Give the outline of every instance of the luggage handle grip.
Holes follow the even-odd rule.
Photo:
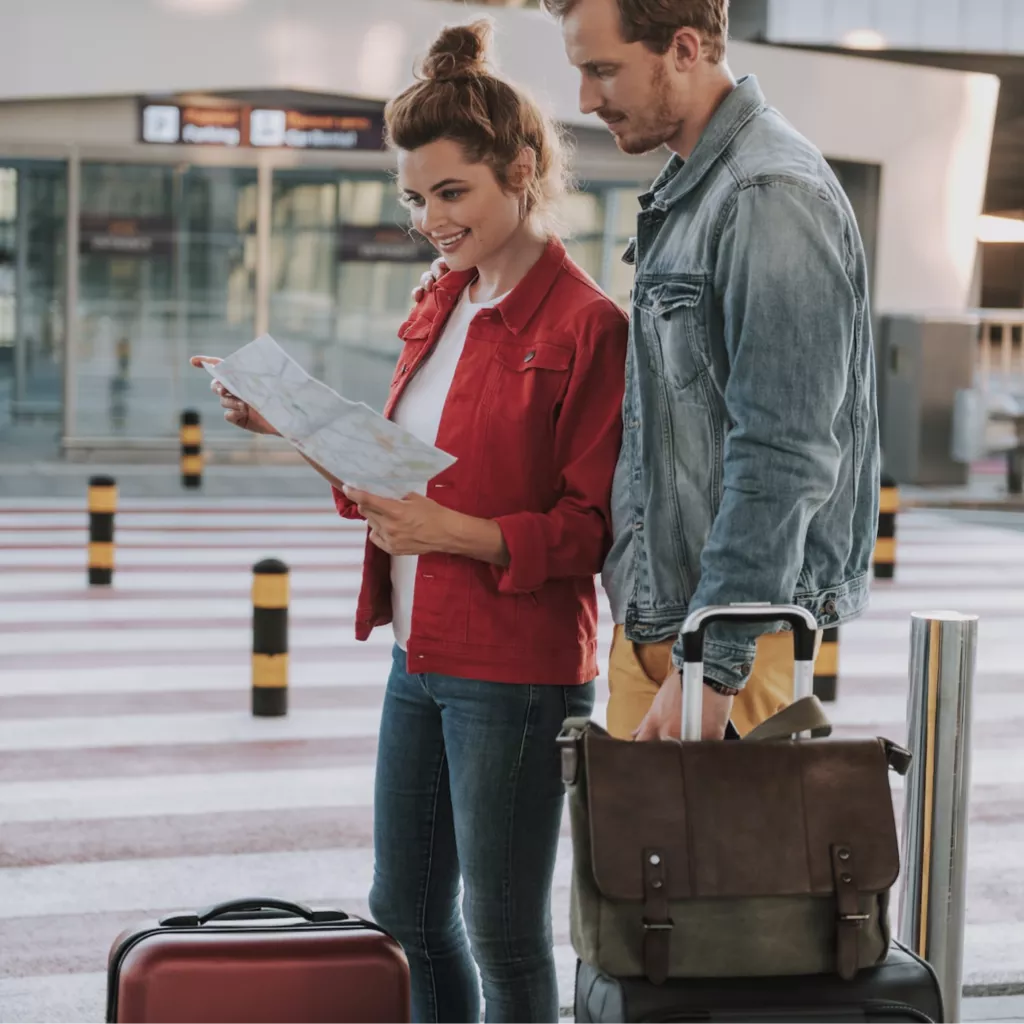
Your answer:
[[[289,915],[301,918],[310,923],[324,923],[345,921],[350,916],[341,910],[315,910],[304,904],[273,898],[249,898],[225,901],[193,914],[176,915],[164,918],[160,922],[161,926],[198,927],[227,915],[269,909],[281,911]]]
[[[732,621],[738,623],[763,623],[779,621],[787,623],[792,628],[794,643],[794,701],[810,696],[813,691],[813,670],[817,637],[817,620],[808,610],[795,605],[773,605],[766,603],[739,603],[730,605],[712,606],[699,609],[688,616],[683,626],[681,636],[684,659],[682,676],[683,692],[681,739],[692,741],[701,740],[703,693],[703,651],[706,628],[715,621]]]

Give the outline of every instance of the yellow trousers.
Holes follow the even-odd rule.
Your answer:
[[[607,729],[615,737],[629,739],[648,711],[661,684],[671,669],[671,652],[674,641],[670,639],[656,644],[634,644],[626,638],[623,625],[616,625],[609,660],[608,678],[610,695],[607,711]],[[763,634],[757,641],[756,654],[748,682],[734,700],[731,719],[740,735],[744,735],[793,700],[793,678],[794,662],[792,633]]]

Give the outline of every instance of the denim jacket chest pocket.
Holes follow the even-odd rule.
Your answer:
[[[707,319],[705,305],[708,300],[709,286],[704,275],[696,273],[680,274],[640,274],[634,286],[633,307],[639,321],[641,343],[650,371],[678,390],[684,390],[694,383],[709,366],[706,341]]]

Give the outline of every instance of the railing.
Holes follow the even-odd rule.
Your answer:
[[[1018,310],[979,310],[977,367],[975,386],[985,391],[996,390],[1006,390],[1024,394],[1024,309]]]
[[[954,405],[952,457],[965,464],[993,454],[1004,454],[1007,461],[1007,492],[1018,496],[1024,489],[1024,353],[1024,310],[982,310],[974,311],[978,318],[976,360],[973,387],[957,392]]]

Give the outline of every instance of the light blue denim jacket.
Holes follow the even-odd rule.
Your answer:
[[[624,408],[624,440],[616,478],[617,529],[629,536],[630,586],[624,603],[626,635],[635,642],[654,642],[677,634],[687,613],[703,606],[747,601],[794,602],[812,611],[821,627],[835,626],[861,613],[869,596],[869,563],[876,535],[879,453],[866,260],[852,207],[820,152],[766,103],[755,78],[746,77],[722,103],[687,161],[673,157],[641,202],[636,238],[625,258],[636,263]],[[705,649],[705,677],[740,688],[749,676],[759,627],[712,626]],[[674,661],[682,664],[682,649],[677,640]]]

